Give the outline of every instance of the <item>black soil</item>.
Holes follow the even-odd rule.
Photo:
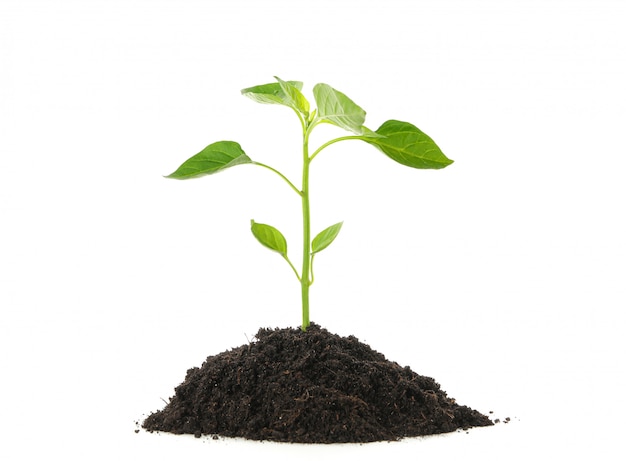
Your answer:
[[[259,330],[254,342],[206,359],[202,366],[189,369],[184,382],[175,388],[175,394],[165,408],[148,416],[142,425],[147,430],[200,435],[209,434],[260,440],[307,443],[370,442],[450,432],[471,427],[493,425],[488,417],[466,406],[461,406],[448,396],[432,378],[420,376],[407,367],[401,367],[353,337],[339,337],[312,323],[305,333],[296,328]]]

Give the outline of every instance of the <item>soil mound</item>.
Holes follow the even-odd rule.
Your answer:
[[[352,336],[341,338],[312,323],[305,333],[298,328],[276,329],[260,329],[254,342],[207,358],[202,366],[189,369],[184,382],[175,388],[175,394],[164,409],[151,414],[142,424],[146,430],[200,435],[209,434],[260,440],[306,443],[369,442],[450,432],[471,427],[493,425],[489,418],[470,408],[455,404],[432,378],[418,375],[409,368],[390,361]]]

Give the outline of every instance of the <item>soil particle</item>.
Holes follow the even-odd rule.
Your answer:
[[[163,409],[150,414],[142,424],[147,431],[164,431],[178,434],[211,435],[299,443],[358,443],[388,440],[450,432],[471,427],[494,425],[488,417],[466,406],[460,406],[442,390],[432,378],[420,376],[407,367],[402,367],[351,336],[341,338],[312,323],[305,333],[297,328],[275,329],[260,329],[254,342],[207,358],[202,366],[189,369],[184,382],[175,388],[175,394]]]

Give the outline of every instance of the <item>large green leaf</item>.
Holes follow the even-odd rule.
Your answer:
[[[337,236],[342,226],[343,222],[341,222],[328,227],[321,232],[312,240],[312,253],[314,254],[319,252],[323,250],[329,246],[334,240]]]
[[[313,91],[317,106],[317,116],[323,120],[359,135],[363,134],[363,124],[365,120],[366,112],[345,95],[326,84],[320,83],[313,88]]]
[[[397,162],[410,167],[422,169],[441,169],[453,163],[453,160],[447,158],[431,138],[413,125],[407,122],[392,120],[388,120],[382,124],[376,132],[383,137],[372,137],[364,138],[363,140],[375,146],[388,156]]]
[[[386,137],[382,135],[381,135],[374,131],[364,126],[362,126],[362,131],[363,131],[361,135],[363,137],[382,138]]]
[[[300,91],[303,85],[302,82],[294,81],[283,81],[276,77],[278,82],[251,87],[241,90],[242,94],[257,102],[265,104],[277,104],[286,106],[294,109],[306,115],[309,109],[309,103]]]
[[[279,230],[269,225],[265,224],[257,223],[253,220],[251,222],[251,229],[254,236],[261,244],[270,249],[279,253],[286,258],[287,255],[287,243],[285,238]]]
[[[208,146],[198,153],[187,160],[175,171],[166,177],[177,179],[187,179],[215,173],[236,165],[250,163],[253,161],[247,156],[238,143],[231,141],[219,141]]]

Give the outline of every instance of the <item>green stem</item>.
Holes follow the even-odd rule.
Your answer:
[[[287,177],[277,170],[265,164],[259,162],[253,161],[251,163],[258,166],[265,168],[273,172],[282,178],[298,195],[302,195],[302,193]]]
[[[303,228],[303,249],[301,278],[302,306],[302,324],[301,328],[304,332],[310,324],[309,317],[309,288],[311,283],[310,279],[311,257],[311,238],[309,188],[309,168],[310,162],[308,146],[309,139],[309,135],[315,123],[313,123],[304,130],[303,149],[303,161],[302,184],[301,196],[302,200]]]

